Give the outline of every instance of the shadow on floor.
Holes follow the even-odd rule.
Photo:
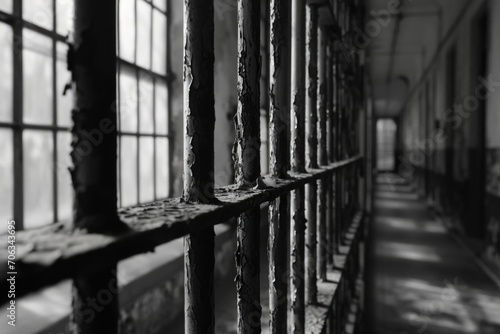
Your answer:
[[[500,289],[481,270],[471,257],[450,238],[445,228],[434,220],[425,203],[419,200],[412,187],[396,176],[385,175],[378,178],[375,196],[375,210],[371,225],[371,234],[367,262],[367,334],[419,334],[500,333]]]

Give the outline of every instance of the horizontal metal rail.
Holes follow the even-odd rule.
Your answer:
[[[100,270],[116,262],[141,253],[154,251],[155,247],[184,236],[191,232],[224,222],[264,203],[272,201],[279,197],[332,174],[337,171],[361,161],[363,157],[358,156],[299,174],[292,174],[290,179],[263,178],[268,183],[275,183],[272,187],[263,190],[257,189],[241,190],[232,185],[217,189],[215,195],[221,201],[221,205],[184,203],[179,199],[169,199],[119,210],[119,216],[128,228],[115,233],[99,234],[88,233],[84,230],[75,230],[68,221],[37,229],[16,232],[17,264],[16,296],[18,297],[56,283],[64,279],[76,277],[80,274]],[[2,268],[0,279],[2,288],[7,289],[8,268]],[[1,254],[6,258],[7,239],[3,237],[0,243]],[[7,295],[0,297],[0,303],[7,301]]]

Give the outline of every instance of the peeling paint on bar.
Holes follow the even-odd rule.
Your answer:
[[[306,95],[306,135],[307,139],[306,152],[306,163],[308,168],[318,168],[317,159],[318,142],[317,133],[317,104],[318,70],[317,64],[318,56],[318,40],[317,36],[318,28],[318,8],[314,5],[308,5],[306,9],[306,76],[307,80]],[[306,273],[305,278],[305,304],[316,304],[317,300],[317,288],[316,284],[317,280],[317,254],[317,183],[311,183],[306,186],[305,208],[307,220],[306,227],[305,268]]]
[[[75,105],[72,115],[74,125],[72,129],[73,138],[71,155],[73,164],[71,172],[75,197],[74,206],[74,228],[91,233],[107,233],[125,230],[126,225],[119,220],[117,213],[117,150],[116,103],[116,1],[101,2],[78,0],[75,4],[74,44],[68,56],[68,65],[72,73],[72,85],[75,92]],[[71,333],[86,334],[104,332],[112,334],[118,332],[118,290],[110,291],[109,285],[116,268],[116,262],[100,270],[82,272],[73,278],[72,300],[73,310],[70,322]],[[82,307],[87,304],[89,298],[95,298],[96,294],[103,290],[109,291],[109,300],[91,321],[82,315]],[[100,144],[89,148],[88,133],[101,132],[102,140]]]
[[[322,27],[318,27],[318,89],[317,112],[317,128],[319,129],[318,136],[318,164],[323,166],[328,164],[327,139],[327,125],[328,121],[327,116],[327,90],[328,86],[327,79],[327,73],[329,69],[327,67],[327,46],[326,33]]]
[[[212,203],[215,199],[213,194],[214,188],[213,174],[214,170],[214,132],[215,120],[214,97],[214,45],[213,0],[184,0],[185,13],[184,18],[185,24],[184,47],[184,177],[184,188],[183,197],[186,202],[199,203]]]
[[[134,255],[152,251],[155,247],[186,235],[193,231],[198,231],[225,221],[264,203],[273,201],[279,197],[285,197],[293,190],[301,188],[308,183],[314,182],[350,165],[362,162],[359,156],[332,164],[320,170],[313,170],[306,174],[292,174],[293,179],[277,179],[269,176],[264,179],[275,184],[273,188],[243,190],[233,185],[215,190],[220,204],[195,204],[187,203],[179,198],[173,198],[119,210],[119,217],[128,227],[127,231],[119,231],[113,234],[90,234],[83,230],[75,231],[69,223],[57,223],[38,229],[16,232],[16,243],[20,250],[17,257],[19,268],[17,278],[19,287],[16,291],[16,296],[21,296],[41,288],[89,271],[105,269],[116,262]],[[7,238],[0,241],[0,256],[7,256]],[[0,273],[0,288],[7,288],[6,273]],[[7,300],[7,296],[0,295],[0,302]]]
[[[214,195],[214,132],[215,120],[214,97],[214,5],[213,0],[184,0],[184,143],[184,183],[183,200],[189,205],[205,204],[218,202]],[[185,238],[184,244],[185,254],[185,286],[184,290],[185,298],[185,332],[190,333],[214,333],[214,234],[213,225],[197,231],[191,231]]]
[[[270,131],[270,150],[269,154],[270,174],[277,178],[289,178],[287,173],[288,167],[288,135],[289,121],[288,84],[289,60],[288,56],[289,44],[289,0],[271,0],[270,7],[270,62],[269,103],[270,119],[269,123]],[[269,328],[270,334],[278,334],[287,332],[287,314],[288,278],[285,276],[287,272],[287,244],[289,220],[289,211],[288,203],[289,197],[285,195],[278,198],[269,204],[269,232],[268,249],[269,271],[269,309],[270,315]]]
[[[304,254],[305,244],[305,221],[304,198],[304,186],[291,192],[291,213],[293,216],[291,217],[290,256],[290,267],[292,271],[290,289],[290,308],[292,313],[292,317],[290,321],[291,333],[297,334],[301,334],[305,333],[305,277],[304,262],[305,258]]]
[[[318,124],[318,164],[324,166],[328,164],[327,139],[327,99],[329,99],[327,88],[328,87],[327,74],[329,70],[327,67],[327,44],[326,33],[323,27],[318,27],[318,80]],[[328,201],[327,203],[328,181],[328,177],[318,181],[318,196],[317,219],[317,268],[318,278],[322,280],[326,280],[327,259],[327,236],[326,232]]]
[[[256,0],[238,0],[238,108],[236,118],[236,134],[235,181],[238,187],[243,189],[252,188],[260,188],[263,184],[260,178],[260,48],[260,18],[261,2]],[[237,273],[236,277],[238,320],[237,333],[261,333],[260,278],[260,207],[255,207],[244,213],[238,218],[237,233],[237,249],[235,255]]]
[[[288,76],[289,66],[288,51],[289,45],[288,30],[289,22],[288,13],[289,9],[287,5],[290,0],[272,0],[270,14],[270,85],[270,120],[269,124],[270,128],[270,174],[276,177],[283,178],[287,178],[287,170],[288,164],[286,151],[288,150],[288,143],[287,139],[288,135],[289,118],[288,97]]]
[[[290,160],[292,171],[298,173],[305,171],[305,54],[305,17],[306,5],[304,0],[292,0],[291,9],[291,66],[293,70],[291,76],[291,121]],[[291,195],[290,248],[290,267],[291,271],[290,292],[290,306],[291,316],[289,333],[296,334],[303,334],[305,330],[305,281],[304,258],[305,236],[304,189],[303,187],[293,191]]]
[[[291,0],[291,67],[293,70],[291,74],[291,100],[290,104],[291,116],[290,161],[292,172],[300,173],[305,171],[305,83],[305,9],[305,1],[301,0]]]
[[[289,217],[288,206],[288,196],[282,196],[269,204],[269,237],[268,248],[269,270],[269,298],[270,320],[269,325],[271,334],[285,333],[287,330],[287,305],[288,277],[285,276],[287,272],[287,242]]]
[[[306,162],[307,168],[318,168],[318,135],[317,131],[318,113],[318,63],[318,8],[314,5],[308,5],[306,12],[306,24],[307,28],[306,47],[306,71],[307,87],[306,102],[305,109],[306,115],[305,122],[307,127],[306,132],[307,141],[306,150]]]

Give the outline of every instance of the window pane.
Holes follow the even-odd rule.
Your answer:
[[[25,123],[52,124],[52,107],[53,103],[52,98],[52,43],[51,39],[42,35],[26,29],[23,29],[23,36],[24,49],[23,56],[23,88],[24,94],[23,96],[24,110],[23,118]]]
[[[56,21],[57,27],[57,32],[64,36],[68,35],[69,31],[73,31],[74,7],[74,0],[56,0],[57,22]]]
[[[53,198],[52,193],[53,167],[53,146],[52,133],[48,131],[25,130],[23,133],[23,156],[24,178],[24,211],[25,227],[30,228],[43,225],[48,224],[53,222]]]
[[[168,10],[167,9],[167,0],[153,0],[154,5],[160,9],[164,11]]]
[[[150,69],[151,61],[151,6],[143,0],[138,0],[137,5],[137,64],[142,67]]]
[[[154,10],[153,15],[153,67],[152,66],[153,71],[162,74],[166,74],[167,47],[167,20],[166,16],[157,10]]]
[[[135,52],[135,1],[131,0],[120,0],[119,3],[119,54],[120,58],[124,59],[130,62],[135,62],[134,54]]]
[[[121,136],[120,142],[121,180],[121,201],[122,207],[138,204],[137,195],[138,191],[137,186],[137,138],[133,136]]]
[[[13,52],[12,45],[13,35],[11,27],[4,24],[0,24],[0,41],[1,45],[0,50],[0,79],[0,85],[2,102],[0,104],[0,121],[8,122],[12,122],[13,94]]]
[[[167,88],[165,83],[157,81],[155,87],[155,120],[156,124],[155,125],[157,134],[168,134],[168,103],[167,105],[168,93]]]
[[[11,0],[0,0],[0,10],[5,12],[8,13],[12,13],[13,5],[13,1]]]
[[[65,85],[71,80],[71,73],[67,70],[66,55],[68,47],[62,43],[57,43],[57,63],[56,67],[57,79],[57,90],[56,94],[57,100],[57,119],[58,125],[63,126],[70,126],[72,122],[71,121],[71,111],[73,107],[73,91],[70,89],[66,91],[65,95],[63,95]]]
[[[140,140],[140,183],[140,202],[142,203],[152,201],[154,200],[154,137],[141,137]]]
[[[13,171],[13,135],[12,130],[4,129],[0,129],[0,152],[2,152],[2,157],[0,160],[0,178],[0,211],[2,214],[2,222],[0,230],[0,233],[4,233],[6,230],[5,220],[9,219],[13,219]]]
[[[136,72],[126,67],[122,66],[120,73],[120,103],[119,107],[120,127],[120,131],[137,133],[138,128],[137,109],[138,105],[137,100],[137,83]]]
[[[168,196],[168,188],[169,184],[168,175],[168,156],[169,152],[168,147],[168,138],[157,138],[156,143],[156,194],[157,198],[164,198]]]
[[[59,132],[57,135],[57,149],[58,159],[56,167],[57,167],[58,202],[58,216],[59,220],[67,220],[72,218],[73,193],[72,188],[72,184],[69,169],[72,165],[70,154],[71,150],[71,134],[68,132]]]
[[[52,30],[53,28],[53,0],[23,0],[23,17],[25,20],[47,29]]]
[[[146,74],[140,75],[139,85],[139,93],[140,99],[139,103],[140,121],[140,133],[145,133],[149,134],[154,132],[154,124],[153,95],[154,94],[153,87],[153,82],[151,77]]]

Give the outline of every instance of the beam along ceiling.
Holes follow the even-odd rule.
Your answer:
[[[360,31],[368,35],[368,44],[367,48],[370,59],[370,67],[369,71],[374,89],[373,94],[376,116],[381,117],[397,117],[412,87],[417,83],[421,75],[432,59],[441,40],[459,14],[464,5],[470,0],[366,0],[365,26]],[[401,13],[398,15],[390,14],[390,10],[394,13]]]

